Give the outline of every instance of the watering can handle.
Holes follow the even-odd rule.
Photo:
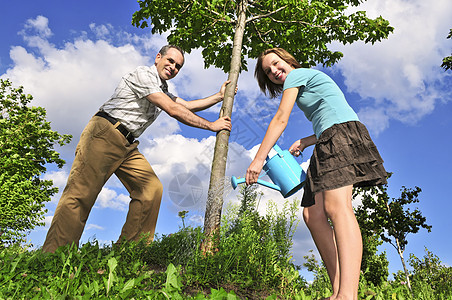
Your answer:
[[[283,157],[284,155],[283,151],[276,143],[273,147],[273,148],[277,153],[280,157]],[[303,154],[300,150],[300,155],[298,157],[292,154],[291,155],[300,160],[301,159],[302,161],[303,157]],[[268,161],[268,156],[267,159]]]
[[[273,146],[273,149],[281,156],[283,156],[283,152],[281,148],[276,144]]]
[[[272,183],[259,179],[258,178],[257,183],[262,185],[273,189],[279,191],[281,191],[281,188],[278,186]],[[240,178],[238,179],[234,176],[232,176],[231,179],[231,184],[234,190],[239,184],[245,183],[245,178]]]

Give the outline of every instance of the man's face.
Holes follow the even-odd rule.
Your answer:
[[[164,80],[168,80],[174,78],[178,73],[182,66],[184,62],[184,58],[181,52],[174,48],[168,49],[166,54],[162,56],[159,52],[155,59],[155,64],[160,78]]]

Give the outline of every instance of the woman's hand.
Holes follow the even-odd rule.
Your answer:
[[[284,90],[280,104],[276,113],[269,125],[263,140],[254,159],[247,170],[246,177],[246,183],[249,185],[257,182],[267,156],[271,149],[287,126],[290,114],[293,108],[300,87],[295,87]]]
[[[265,161],[255,158],[250,165],[247,170],[246,175],[246,184],[249,185],[256,183],[259,177],[259,175],[263,167]]]
[[[303,152],[306,147],[313,145],[317,142],[317,139],[315,135],[311,135],[313,136],[306,137],[298,140],[294,142],[290,148],[289,147],[289,152],[293,155],[297,157]]]
[[[293,155],[297,157],[300,156],[301,152],[305,149],[305,147],[302,142],[302,139],[298,139],[300,140],[295,141],[289,149],[289,152]]]

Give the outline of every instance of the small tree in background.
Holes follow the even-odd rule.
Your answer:
[[[421,259],[417,258],[414,254],[410,254],[410,257],[408,261],[413,270],[412,274],[413,288],[413,295],[423,292],[427,289],[431,289],[438,299],[446,299],[446,295],[452,295],[452,267],[444,265],[438,256],[434,254],[425,247],[425,256]]]
[[[441,67],[445,69],[443,70],[451,70],[452,68],[452,55],[445,57],[443,60]],[[451,39],[452,37],[452,29],[450,29],[449,36],[448,34],[447,39]]]
[[[411,210],[409,205],[419,202],[418,196],[422,190],[419,187],[411,188],[402,187],[400,197],[390,199],[387,193],[387,185],[379,187],[361,188],[354,190],[354,200],[358,197],[362,200],[362,204],[355,209],[358,222],[364,237],[379,235],[383,241],[391,244],[397,251],[401,259],[408,286],[411,290],[409,275],[404,258],[403,254],[408,243],[407,235],[411,233],[417,233],[421,227],[431,231],[431,226],[426,224],[426,218],[422,216],[421,211],[417,208]]]
[[[0,246],[5,244],[23,241],[24,233],[42,224],[45,202],[49,201],[51,196],[58,192],[58,188],[53,187],[53,182],[49,180],[43,180],[39,177],[46,171],[46,164],[54,163],[60,168],[64,165],[65,161],[61,159],[59,153],[53,149],[56,144],[61,146],[71,141],[71,135],[63,135],[51,130],[50,123],[46,121],[46,110],[41,107],[31,107],[27,106],[34,98],[30,95],[24,95],[23,87],[13,88],[11,81],[1,79],[0,96],[0,235]]]
[[[386,252],[378,253],[378,248],[383,242],[378,234],[374,234],[369,236],[367,234],[369,233],[362,233],[363,245],[363,252],[361,266],[361,271],[367,282],[371,282],[375,286],[380,286],[387,281],[389,273],[388,267],[389,263],[387,259]]]

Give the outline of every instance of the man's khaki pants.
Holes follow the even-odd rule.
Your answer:
[[[148,162],[137,149],[138,141],[130,144],[120,132],[107,120],[101,117],[94,116],[83,131],[77,148],[75,157],[67,183],[57,207],[42,250],[46,252],[53,252],[60,246],[73,243],[78,244],[91,209],[94,204],[99,193],[106,182],[114,172],[129,192],[131,198],[127,218],[118,241],[123,239],[132,240],[139,240],[142,233],[148,233],[152,241],[155,230],[163,190],[162,185]]]

